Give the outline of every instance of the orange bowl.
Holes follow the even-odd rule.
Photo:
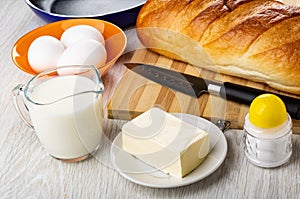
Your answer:
[[[59,39],[64,31],[69,28],[76,25],[88,25],[92,26],[100,31],[104,37],[105,41],[105,46],[107,53],[107,59],[106,64],[98,69],[102,76],[106,73],[122,54],[125,49],[127,43],[127,39],[125,34],[120,28],[113,24],[102,20],[94,19],[70,19],[51,23],[33,30],[23,36],[16,42],[11,51],[11,56],[13,61],[17,67],[27,73],[35,75],[39,74],[33,70],[28,61],[28,51],[29,47],[34,40],[39,37],[45,35],[49,35],[55,37]]]

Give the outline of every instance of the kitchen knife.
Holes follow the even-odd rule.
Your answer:
[[[258,96],[265,93],[271,93],[263,90],[257,89],[236,84],[227,82],[220,83],[208,80],[198,77],[159,67],[151,65],[134,63],[125,63],[124,65],[131,70],[155,82],[172,89],[186,94],[193,97],[200,97],[203,93],[207,92],[210,94],[219,96],[225,99],[237,102],[243,104],[250,105],[253,100]],[[287,111],[293,119],[300,119],[300,99],[295,98],[283,95],[272,93],[276,95],[282,99],[286,106]]]

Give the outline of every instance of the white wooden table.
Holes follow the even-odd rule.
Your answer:
[[[198,182],[184,187],[165,189],[149,188],[135,184],[125,179],[110,165],[109,146],[103,146],[96,156],[85,161],[77,163],[64,163],[50,157],[42,147],[33,131],[23,123],[15,112],[11,98],[11,90],[17,83],[25,83],[31,76],[21,71],[13,65],[10,55],[10,50],[17,39],[27,32],[46,23],[40,19],[28,8],[23,0],[0,0],[0,114],[0,198],[201,198],[300,198],[300,135],[293,135],[293,153],[289,162],[281,167],[270,169],[264,169],[251,165],[243,153],[242,130],[227,130],[225,134],[228,144],[228,151],[225,161],[213,174]],[[106,89],[105,94],[107,99],[110,97],[124,69],[123,64],[116,64],[103,78]],[[105,127],[106,137],[111,140],[119,133],[120,128],[125,121],[108,120]]]

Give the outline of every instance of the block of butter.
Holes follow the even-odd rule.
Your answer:
[[[176,117],[158,108],[151,108],[151,109],[140,115],[124,125],[122,129],[122,146],[124,150],[153,167],[162,171],[163,172],[175,177],[181,178],[185,176],[195,169],[205,158],[209,151],[209,140],[208,133],[192,125],[187,123]]]

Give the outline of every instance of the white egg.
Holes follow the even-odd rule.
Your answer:
[[[68,47],[63,53],[58,61],[58,66],[75,65],[93,65],[98,68],[106,64],[107,54],[105,47],[100,43],[94,40],[83,40],[75,43]],[[62,74],[61,70],[58,74]]]
[[[56,67],[59,59],[65,49],[63,44],[56,38],[51,36],[42,36],[37,38],[33,41],[29,47],[28,52],[28,61],[30,65],[34,71],[39,72],[52,68]]]
[[[62,35],[60,41],[66,46],[64,47],[68,47],[74,43],[82,40],[86,40],[90,39],[95,40],[101,43],[105,46],[105,41],[103,35],[95,28],[91,26],[87,25],[76,25],[64,31]]]

